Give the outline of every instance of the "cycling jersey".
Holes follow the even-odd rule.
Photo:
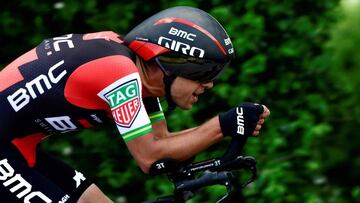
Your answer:
[[[0,202],[9,203],[22,203],[26,202],[37,203],[75,203],[83,193],[92,183],[89,179],[88,179],[80,172],[76,170],[59,160],[46,154],[38,150],[36,163],[34,167],[30,168],[21,154],[15,146],[10,143],[0,143]]]
[[[111,121],[115,123],[121,135],[126,142],[152,131],[151,123],[165,118],[156,98],[147,98],[147,112],[144,105],[142,97],[142,86],[138,70],[135,64],[135,55],[124,44],[117,33],[107,31],[103,32],[84,34],[71,34],[44,40],[40,45],[21,56],[6,67],[0,73],[0,144],[12,143],[23,156],[30,168],[36,166],[36,145],[42,140],[50,135],[69,132],[86,128],[91,128]],[[8,153],[13,150],[2,150],[0,154],[4,164]],[[0,165],[0,181],[2,172],[6,171],[4,165]]]

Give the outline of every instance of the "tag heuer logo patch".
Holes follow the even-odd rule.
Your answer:
[[[109,103],[115,121],[119,126],[126,127],[130,127],[137,116],[140,109],[139,89],[137,80],[132,80],[116,88],[105,95],[105,96]]]

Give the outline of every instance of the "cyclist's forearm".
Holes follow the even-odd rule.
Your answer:
[[[191,128],[184,130],[176,132],[170,132],[169,131],[168,136],[178,136],[189,133],[199,128],[200,127],[194,127],[192,128]]]
[[[165,158],[172,158],[178,160],[183,160],[187,159],[191,157],[215,143],[221,140],[223,136],[221,132],[219,121],[217,116],[202,125],[198,127],[172,134],[170,134],[175,136],[166,136],[159,138],[155,139],[153,134],[149,134],[138,138],[133,141],[127,143],[129,149],[133,156],[137,161],[140,167],[146,172],[152,163],[160,159]]]
[[[160,139],[164,137],[171,136],[175,136],[180,135],[191,132],[192,131],[198,128],[199,127],[195,127],[188,129],[176,132],[169,132],[167,127],[167,123],[166,120],[163,120],[152,123],[153,132],[155,139]]]
[[[162,153],[163,156],[173,158],[179,160],[184,160],[189,158],[209,147],[211,145],[221,140],[223,136],[221,132],[217,116],[202,125],[201,126],[182,131],[169,134],[172,135],[159,140],[159,146],[169,146],[165,149],[163,149]]]

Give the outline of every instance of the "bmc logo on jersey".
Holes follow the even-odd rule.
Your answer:
[[[135,119],[140,109],[139,86],[137,80],[132,80],[126,83],[125,83],[113,90],[106,94],[105,96],[109,103],[115,121],[119,126],[126,127],[130,127]]]
[[[38,202],[38,203],[42,202],[48,203],[52,203],[52,200],[40,191],[35,191],[32,185],[26,180],[24,178],[20,173],[16,173],[15,169],[9,164],[7,159],[3,159],[1,160],[0,161],[0,181],[4,187],[8,189],[8,191],[15,195],[19,200],[19,202],[29,203],[34,202]]]

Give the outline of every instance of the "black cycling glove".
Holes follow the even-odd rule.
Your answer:
[[[224,136],[230,136],[234,138],[241,136],[251,136],[256,127],[257,123],[259,120],[259,116],[263,113],[264,109],[262,105],[251,103],[245,103],[233,108],[226,112],[219,115],[220,126]]]

